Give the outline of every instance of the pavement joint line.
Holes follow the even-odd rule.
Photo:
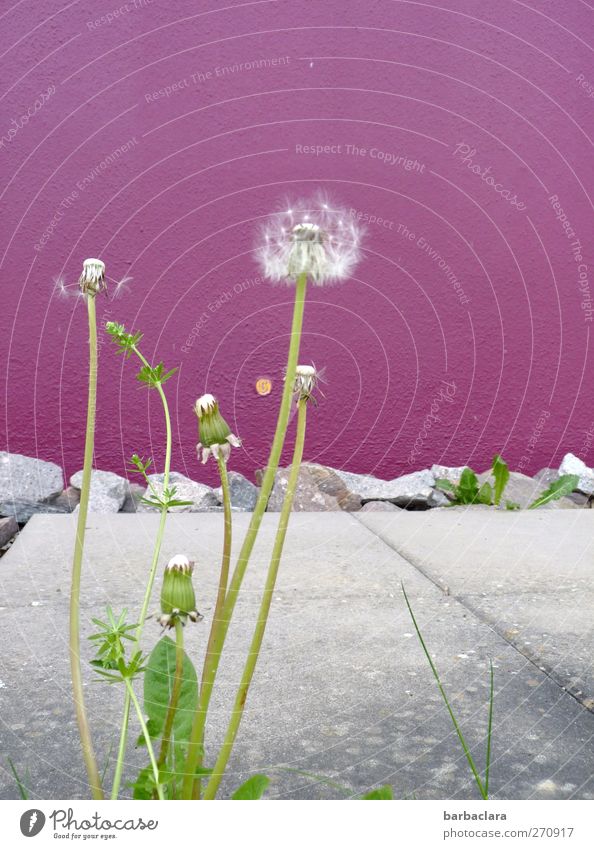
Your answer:
[[[380,532],[372,529],[353,514],[349,514],[361,525],[366,528],[369,532],[421,574],[445,595],[453,599],[472,614],[476,620],[486,625],[517,652],[532,664],[538,672],[547,677],[566,694],[575,700],[582,708],[590,713],[594,714],[594,699],[588,698],[582,699],[572,687],[568,687],[566,682],[533,653],[512,641],[498,625],[496,620],[471,604],[468,596],[452,593],[448,585],[427,573],[420,562],[416,558],[402,552]]]

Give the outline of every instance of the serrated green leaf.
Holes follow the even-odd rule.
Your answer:
[[[453,483],[446,479],[440,479],[435,480],[435,486],[441,489],[445,490],[449,492],[455,492],[456,488]]]
[[[490,483],[486,482],[480,486],[478,493],[477,498],[478,503],[488,505],[493,505],[493,490]]]
[[[146,723],[147,730],[151,739],[156,739],[159,734],[161,729],[150,719]],[[138,746],[145,746],[146,744],[145,738],[142,732],[137,739],[136,744]]]
[[[363,800],[392,800],[394,799],[392,786],[388,785],[384,785],[369,792],[362,797]]]
[[[470,504],[476,501],[479,489],[478,479],[473,470],[468,467],[465,467],[461,475],[459,484],[457,490],[457,497],[460,504]]]
[[[249,779],[234,792],[231,797],[232,800],[257,800],[261,799],[270,782],[269,778],[262,774],[256,774]]]
[[[567,495],[577,488],[579,481],[579,475],[563,475],[555,481],[533,502],[529,505],[527,509],[534,509],[544,504],[561,498]]]
[[[163,637],[156,645],[149,657],[144,677],[144,707],[151,723],[150,733],[155,729],[157,737],[163,728],[171,696],[175,673],[175,660],[176,650],[175,643],[168,637]],[[182,672],[183,679],[173,726],[173,737],[176,744],[190,740],[193,719],[197,704],[198,691],[196,671],[188,656],[184,653]]]
[[[495,505],[499,505],[504,491],[510,477],[509,467],[498,453],[493,457],[492,470],[493,476],[495,480],[494,497],[494,501]]]

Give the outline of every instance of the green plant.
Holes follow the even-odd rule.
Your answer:
[[[448,496],[451,506],[462,505],[482,504],[492,506],[500,506],[504,492],[510,478],[509,466],[498,453],[494,455],[491,470],[491,474],[494,479],[493,486],[487,481],[480,485],[478,477],[472,469],[465,467],[457,484],[443,478],[435,480],[435,486]],[[555,481],[525,509],[534,509],[552,501],[557,500],[567,495],[577,488],[579,477],[575,475],[563,475]],[[520,510],[520,505],[506,499],[505,504],[505,510]]]

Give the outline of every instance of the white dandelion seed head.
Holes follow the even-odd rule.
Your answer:
[[[170,559],[166,567],[166,571],[177,571],[186,574],[191,574],[193,570],[193,565],[187,556],[179,554]]]
[[[195,404],[195,411],[199,418],[206,414],[211,413],[217,406],[217,402],[215,398],[212,394],[207,393],[198,398]]]
[[[316,373],[316,368],[312,365],[297,365],[296,372],[297,376],[302,377],[313,377]]]
[[[319,196],[312,200],[290,205],[282,212],[271,215],[261,234],[261,239],[256,254],[265,276],[273,281],[293,282],[300,274],[307,274],[309,280],[315,285],[321,286],[349,278],[361,257],[362,229],[347,210],[334,207],[325,197]]]

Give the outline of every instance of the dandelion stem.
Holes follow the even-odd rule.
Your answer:
[[[151,566],[139,619],[135,635],[134,650],[138,650],[149,606],[160,556],[167,516],[167,506],[161,507],[159,524],[154,546]],[[127,691],[125,699],[118,752],[111,795],[112,800],[117,799],[122,775],[123,759],[125,755],[130,711],[130,697]],[[166,448],[163,479],[163,491],[167,490],[169,486],[172,445],[172,435],[171,422],[167,399],[161,384],[156,382],[156,387],[162,403],[166,427]],[[133,346],[132,350],[146,367],[150,365],[137,347]]]
[[[301,274],[297,280],[290,342],[284,386],[275,433],[267,466],[262,482],[258,499],[238,559],[227,594],[209,668],[208,674],[205,678],[193,724],[183,788],[183,798],[191,798],[193,792],[194,778],[202,744],[206,715],[216,676],[223,647],[236,602],[274,482],[286,434],[290,411],[294,376],[298,361],[307,282],[307,275]]]
[[[225,738],[212,773],[204,793],[204,799],[214,799],[226,768],[240,725],[249,689],[262,645],[285,540],[303,453],[306,425],[307,400],[301,399],[298,405],[298,419],[294,451],[287,489],[282,507],[270,564],[256,624],[240,685],[237,692],[233,709]]]
[[[175,621],[176,643],[176,662],[173,685],[169,704],[164,726],[159,756],[157,764],[160,770],[165,765],[171,741],[172,731],[182,685],[183,679],[184,642],[183,635],[183,626],[178,616]]]
[[[70,602],[70,653],[71,673],[76,714],[84,759],[93,798],[103,800],[103,793],[89,726],[84,697],[80,656],[80,593],[82,564],[91,480],[94,446],[97,381],[97,334],[95,300],[93,295],[88,294],[86,298],[88,313],[89,343],[89,375],[87,417],[84,456],[83,476],[74,550]]]
[[[228,475],[224,456],[219,452],[218,461],[221,483],[224,512],[224,536],[222,560],[217,597],[205,656],[200,689],[202,693],[207,685],[207,677],[212,671],[213,652],[221,626],[221,617],[226,595],[229,575],[232,540],[232,514]],[[205,713],[200,744],[203,749],[204,724],[205,726],[208,704]],[[197,795],[200,796],[200,779],[197,779]],[[202,753],[199,753],[198,765],[202,767]]]
[[[129,697],[135,708],[146,744],[151,764],[156,785],[156,791],[159,799],[164,801],[163,791],[159,779],[159,769],[156,760],[149,733],[137,698],[134,692],[132,684],[129,678],[125,678],[125,683]]]

